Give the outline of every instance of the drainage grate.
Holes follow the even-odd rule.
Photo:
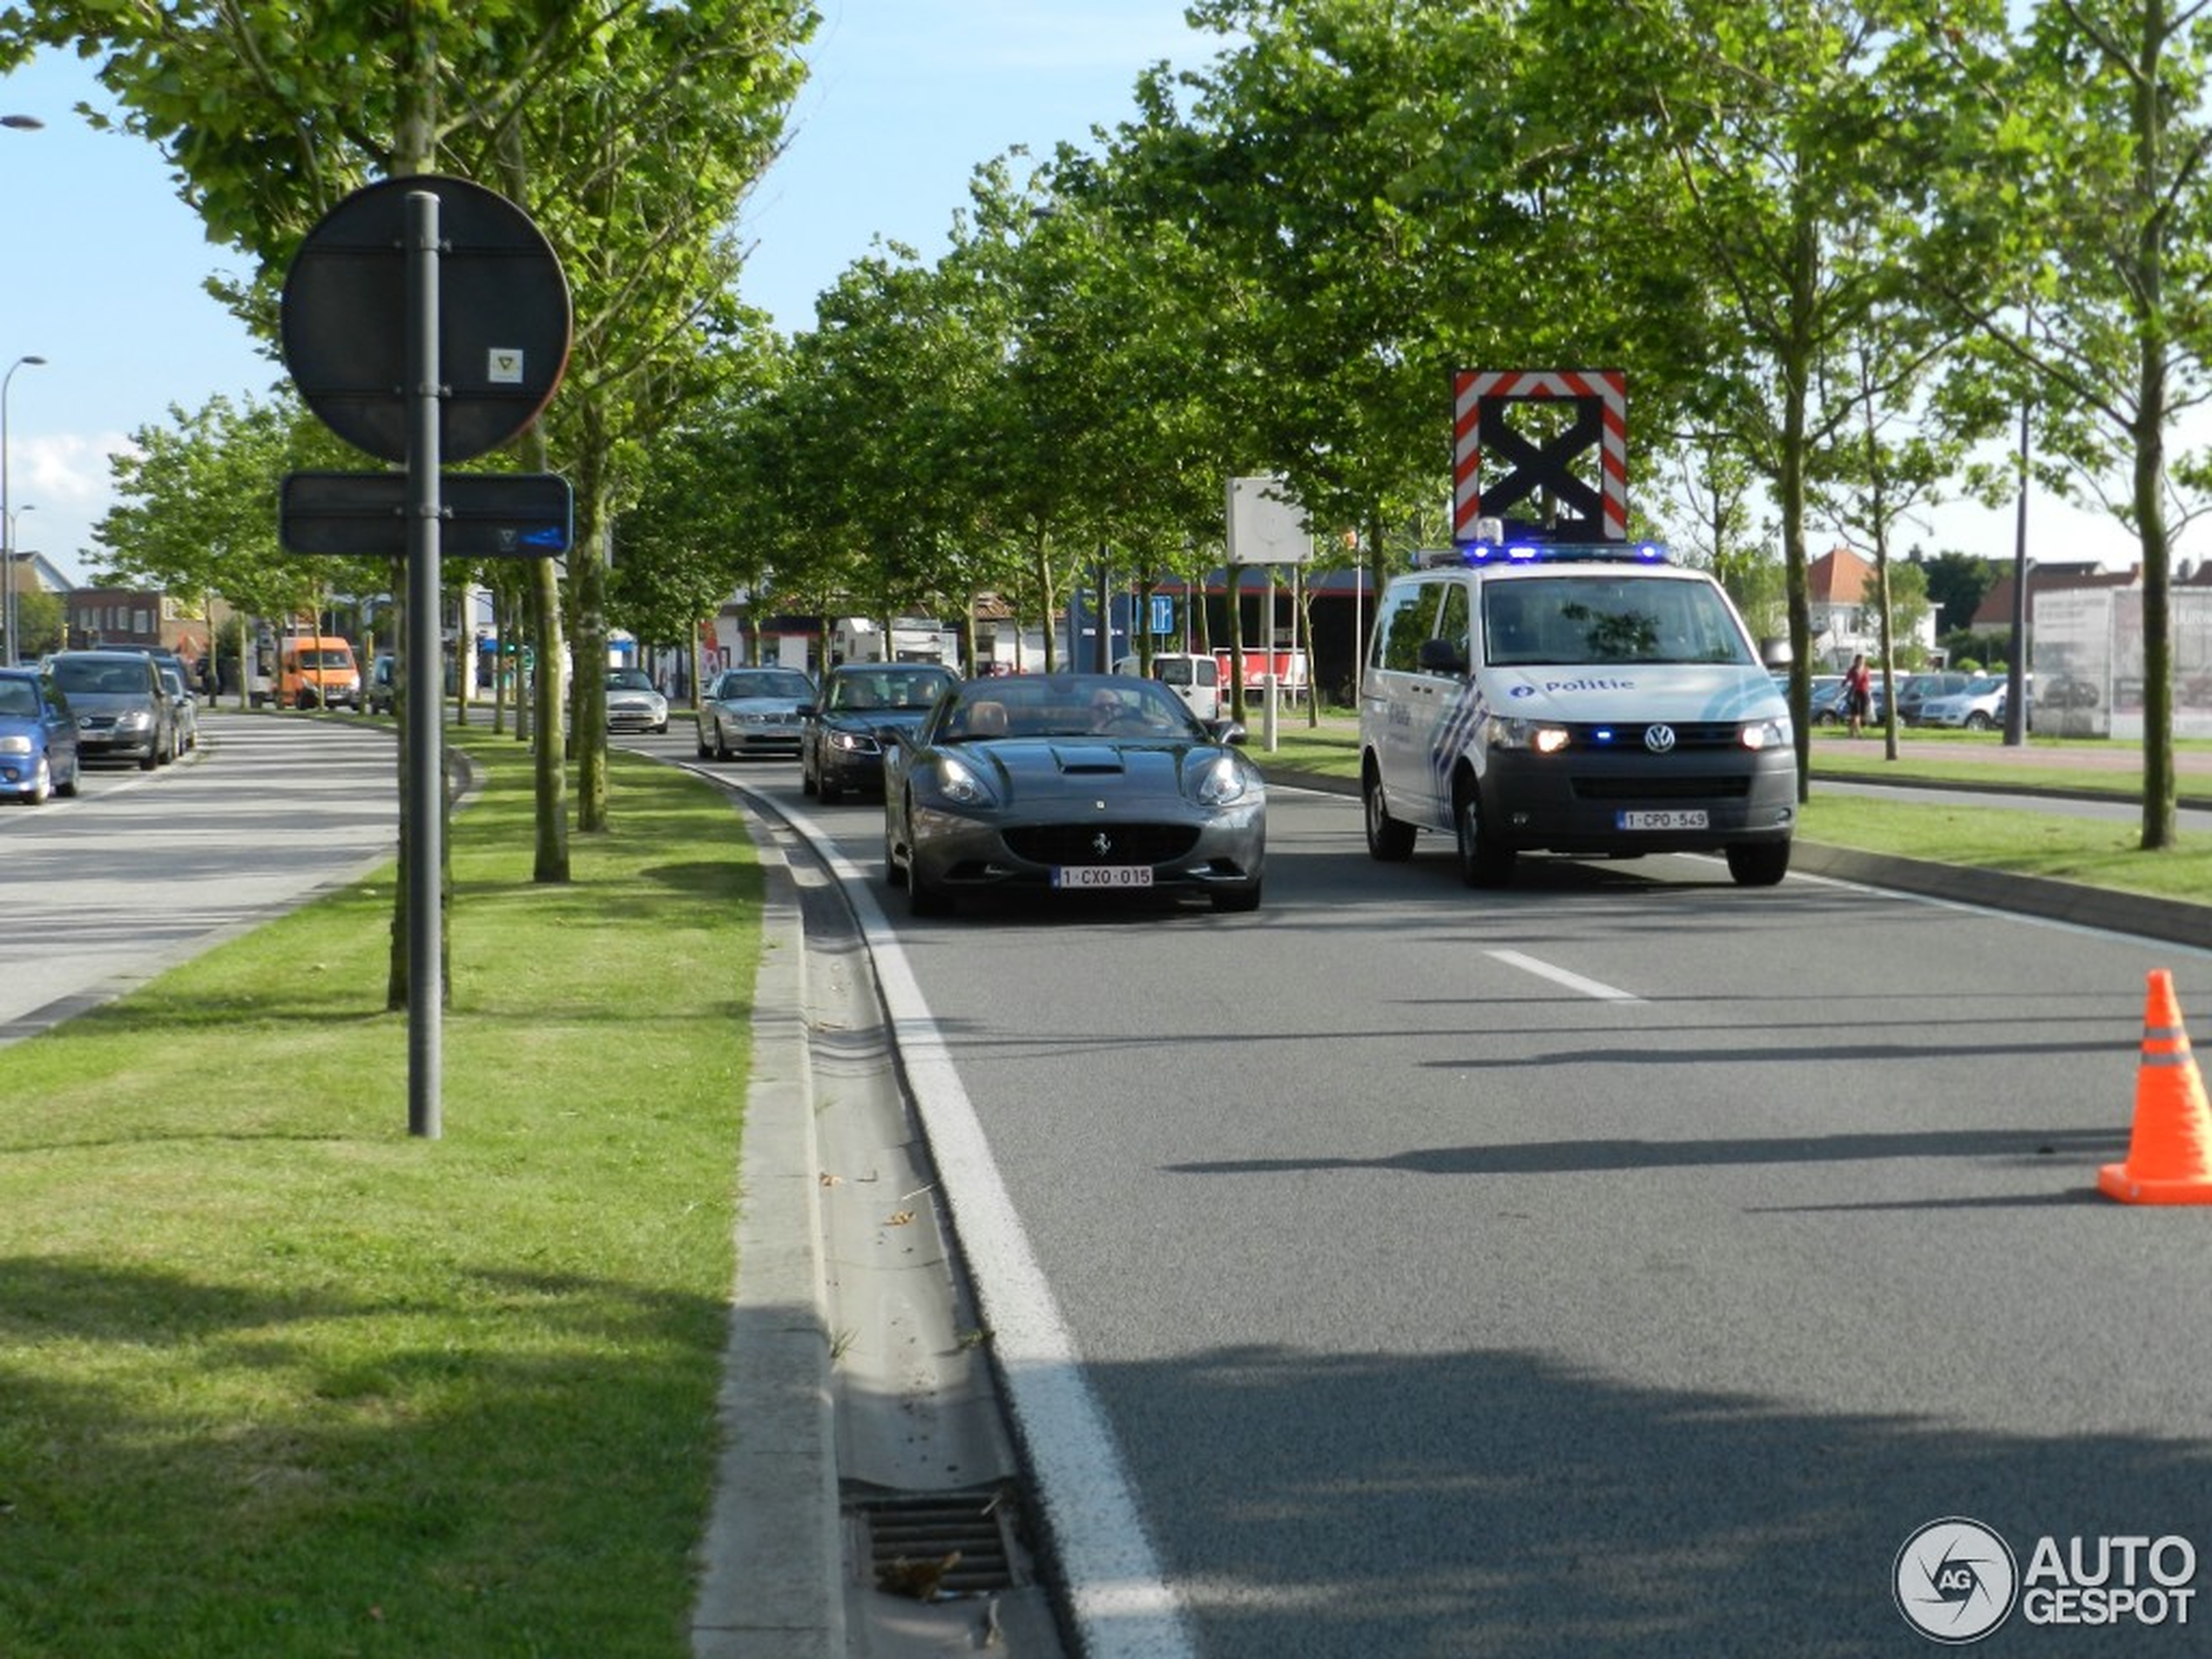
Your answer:
[[[1015,1553],[1008,1529],[1010,1497],[1003,1489],[983,1492],[885,1498],[861,1504],[858,1514],[867,1530],[866,1550],[873,1581],[881,1589],[923,1601],[1005,1590],[1016,1585]]]

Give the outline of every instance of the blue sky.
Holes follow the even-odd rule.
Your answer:
[[[6,202],[9,256],[0,263],[0,373],[24,354],[49,360],[16,371],[7,395],[8,503],[16,514],[16,545],[41,551],[77,578],[90,574],[91,529],[108,504],[108,457],[136,429],[165,423],[172,406],[194,410],[216,395],[261,396],[284,373],[202,288],[204,278],[236,262],[206,241],[151,145],[88,128],[73,106],[105,101],[89,72],[71,57],[46,55],[0,82],[0,113],[36,116],[41,131],[0,131],[0,201]],[[813,298],[882,236],[936,256],[975,165],[1020,144],[1038,155],[1127,117],[1137,72],[1157,59],[1195,67],[1211,59],[1220,43],[1186,26],[1183,0],[818,0],[824,23],[808,54],[811,78],[797,100],[789,148],[744,206],[739,231],[751,249],[743,292],[788,332],[811,325]],[[2030,523],[2032,556],[2128,558],[2109,522],[2038,502]],[[2013,515],[1947,509],[1939,520],[1936,544],[2009,558]]]

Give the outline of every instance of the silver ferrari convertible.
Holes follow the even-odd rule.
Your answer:
[[[1105,674],[1051,674],[974,678],[942,697],[918,728],[900,736],[886,757],[885,860],[888,881],[907,887],[911,909],[921,915],[946,912],[960,894],[1012,889],[1119,892],[1164,891],[1206,896],[1217,911],[1252,911],[1262,900],[1265,833],[1264,784],[1258,770],[1238,749],[1244,731],[1230,722],[1203,723],[1167,688],[1152,680]]]

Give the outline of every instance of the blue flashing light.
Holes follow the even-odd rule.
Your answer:
[[[1516,565],[1582,563],[1634,563],[1661,565],[1670,562],[1666,544],[1655,541],[1549,543],[1537,541],[1494,542],[1475,541],[1459,543],[1448,551],[1419,552],[1413,556],[1416,569],[1452,565],[1475,568],[1501,563]]]

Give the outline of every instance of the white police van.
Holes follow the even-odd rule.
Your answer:
[[[1788,868],[1797,796],[1796,751],[1788,707],[1769,666],[1789,659],[1785,644],[1763,658],[1727,595],[1709,574],[1670,564],[1658,544],[1610,542],[1570,545],[1480,541],[1423,558],[1423,568],[1391,580],[1378,607],[1360,685],[1361,783],[1368,849],[1378,860],[1406,860],[1420,829],[1452,832],[1462,877],[1470,887],[1505,883],[1522,851],[1616,857],[1657,852],[1721,851],[1739,885],[1779,883]]]

